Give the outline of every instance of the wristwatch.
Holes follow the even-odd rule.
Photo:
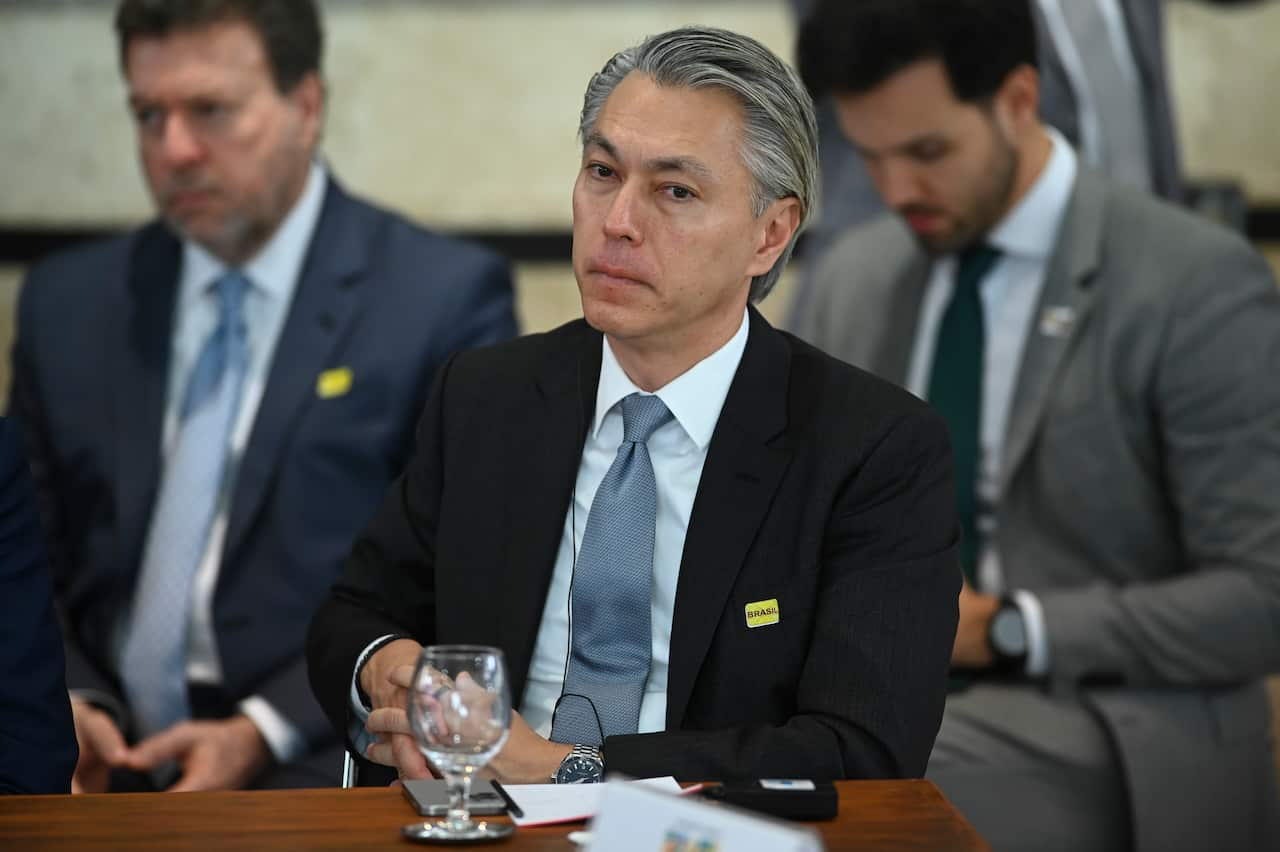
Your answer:
[[[988,641],[995,658],[993,669],[998,672],[1012,674],[1020,673],[1025,669],[1029,645],[1025,620],[1020,608],[1011,598],[1003,598],[988,627]]]
[[[604,767],[602,749],[596,745],[575,744],[569,754],[564,758],[552,779],[553,784],[576,784],[597,783],[601,781]]]

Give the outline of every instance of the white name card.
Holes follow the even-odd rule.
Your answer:
[[[823,845],[816,831],[752,815],[740,810],[687,797],[680,797],[635,784],[608,784],[602,792],[597,813],[591,824],[590,850],[597,852],[740,852],[744,850],[775,850],[779,852],[821,852]]]

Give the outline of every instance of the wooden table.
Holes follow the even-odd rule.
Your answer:
[[[0,796],[0,849],[21,852],[28,850],[213,850],[394,849],[401,852],[420,847],[400,839],[399,828],[417,817],[398,790],[384,788],[252,792],[119,794],[72,796]],[[839,781],[840,808],[837,820],[815,824],[829,850],[963,850],[988,849],[986,843],[928,781]],[[580,825],[518,829],[513,839],[488,848],[512,852],[577,849],[567,838],[568,831]]]

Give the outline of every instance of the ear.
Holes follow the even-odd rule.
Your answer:
[[[801,217],[800,201],[793,196],[776,200],[756,220],[758,238],[752,258],[747,271],[748,276],[753,277],[767,273],[773,266],[786,248],[799,226]]]
[[[306,74],[286,97],[299,111],[305,138],[309,147],[314,147],[319,137],[323,124],[325,93],[324,85],[318,73],[313,71]]]
[[[994,96],[994,115],[1001,129],[1009,139],[1019,138],[1029,129],[1039,124],[1039,72],[1031,65],[1020,65],[1008,74]]]

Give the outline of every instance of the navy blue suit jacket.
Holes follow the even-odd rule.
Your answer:
[[[352,541],[408,458],[414,425],[438,367],[455,351],[515,334],[511,282],[507,265],[489,251],[430,233],[347,195],[331,180],[235,483],[212,615],[228,701],[260,694],[300,729],[313,749],[333,738],[307,683],[302,647],[309,619],[336,576]],[[99,690],[123,700],[114,664],[112,632],[132,598],[162,470],[161,444],[173,317],[181,258],[181,244],[165,226],[155,222],[133,233],[56,255],[32,268],[20,297],[11,410],[24,424],[51,544],[51,557],[68,649],[68,682],[72,687]],[[316,389],[321,372],[346,367],[353,377],[349,391],[325,398]]]
[[[68,793],[78,754],[64,676],[64,656],[55,613],[37,502],[25,461],[20,433],[12,421],[0,417],[0,793]]]

